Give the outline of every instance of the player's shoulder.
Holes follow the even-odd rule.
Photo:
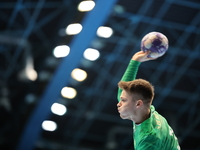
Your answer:
[[[164,118],[166,117],[164,117],[155,110],[154,106],[151,106],[151,114],[152,122],[153,126],[157,129],[164,128],[162,127],[168,126],[168,123],[166,119]]]
[[[171,128],[166,119],[156,111],[155,110],[151,117],[152,117],[151,121],[152,120],[151,124],[154,131],[157,136],[158,137],[162,139],[162,138],[167,137],[168,137],[170,132],[170,128]]]

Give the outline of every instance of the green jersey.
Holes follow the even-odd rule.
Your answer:
[[[180,147],[177,139],[172,129],[167,122],[165,118],[158,113],[155,109],[153,105],[152,104],[150,108],[151,112],[150,117],[146,120],[141,123],[142,124],[137,125],[133,122],[134,148],[136,150],[180,150]],[[131,60],[122,78],[122,81],[131,81],[135,79],[140,63],[140,62],[132,60]],[[118,94],[118,101],[120,101],[120,96],[122,91],[119,87]]]

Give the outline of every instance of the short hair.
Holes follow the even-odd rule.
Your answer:
[[[127,81],[121,81],[118,83],[118,87],[132,94],[135,94],[136,97],[132,99],[135,100],[141,99],[144,103],[149,104],[151,104],[153,100],[154,96],[154,89],[153,85],[149,82],[143,79],[134,79],[136,80],[125,82]]]

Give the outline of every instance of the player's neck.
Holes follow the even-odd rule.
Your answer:
[[[136,125],[137,124],[140,124],[146,120],[150,117],[150,108],[146,109],[142,110],[143,111],[138,114],[138,119],[134,121]]]

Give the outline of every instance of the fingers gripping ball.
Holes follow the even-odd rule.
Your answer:
[[[148,57],[153,58],[157,58],[163,56],[168,49],[169,44],[168,41],[167,37],[161,33],[159,32],[151,32],[147,34],[142,38],[141,43],[141,50],[145,52],[149,50],[151,51],[148,56]]]

